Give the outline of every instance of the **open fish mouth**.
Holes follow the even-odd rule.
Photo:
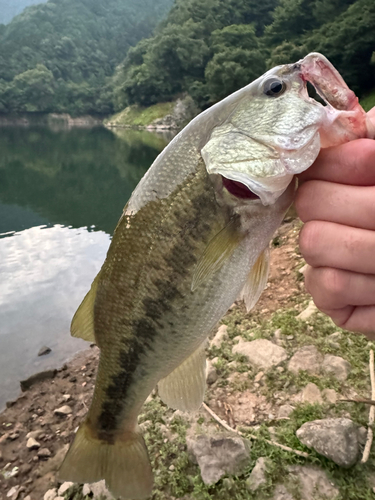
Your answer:
[[[255,200],[259,199],[259,196],[250,190],[246,185],[241,182],[232,180],[221,175],[223,185],[229,193],[238,198],[251,200]]]

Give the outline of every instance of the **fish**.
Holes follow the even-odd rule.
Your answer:
[[[312,53],[296,63],[275,67],[251,83],[198,115],[176,136],[157,158],[136,187],[119,220],[104,263],[72,321],[70,334],[98,344],[100,355],[94,395],[85,420],[80,426],[60,468],[59,479],[82,483],[92,483],[103,479],[114,496],[126,499],[142,499],[152,495],[153,475],[147,450],[137,420],[146,399],[156,386],[161,400],[172,408],[187,411],[197,410],[203,402],[206,382],[205,340],[239,295],[243,298],[248,311],[254,306],[266,284],[269,265],[269,243],[293,200],[296,187],[295,175],[307,169],[315,160],[321,148],[374,134],[356,97],[330,62],[322,54]],[[307,82],[311,83],[324,101],[324,105],[308,95]]]

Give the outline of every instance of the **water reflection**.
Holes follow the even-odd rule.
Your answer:
[[[104,260],[110,241],[110,236],[125,204],[136,184],[168,140],[150,134],[131,131],[117,136],[104,129],[76,130],[56,132],[46,129],[13,129],[0,129],[0,410],[6,401],[14,398],[19,390],[19,381],[38,371],[57,366],[88,343],[69,337],[69,326],[71,318]],[[36,356],[42,345],[52,347],[52,353],[43,357]]]

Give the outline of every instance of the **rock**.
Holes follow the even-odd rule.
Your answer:
[[[28,432],[26,436],[26,438],[30,438],[35,439],[41,434],[44,432],[40,429],[41,430],[36,430]]]
[[[225,325],[221,325],[218,330],[213,339],[212,339],[210,343],[210,347],[213,347],[220,348],[223,341],[227,339],[228,337],[227,331],[228,327]]]
[[[368,432],[367,428],[362,426],[358,430],[358,437],[359,443],[363,446],[365,445],[367,440]]]
[[[283,346],[284,343],[283,338],[282,331],[281,329],[277,329],[274,333],[273,338],[274,343],[275,343],[280,346]]]
[[[66,402],[70,400],[71,399],[71,395],[69,394],[64,394],[62,397],[62,399]]]
[[[335,390],[327,388],[322,391],[322,395],[325,400],[329,403],[334,404],[337,402],[338,396]]]
[[[31,500],[31,499],[30,495],[28,495],[23,499],[26,500]]]
[[[214,383],[218,378],[218,374],[215,367],[213,365],[211,360],[207,361],[207,370],[206,381],[208,385],[210,385]]]
[[[13,441],[19,438],[20,434],[20,432],[18,431],[16,431],[14,432],[10,434],[9,433],[8,439],[12,441]]]
[[[70,406],[66,405],[63,406],[59,408],[54,410],[54,414],[60,416],[66,416],[72,413],[72,410]]]
[[[335,462],[339,466],[347,468],[355,464],[358,458],[359,452],[358,430],[355,424],[349,418],[327,418],[329,419],[318,420],[304,423],[297,431],[296,434],[299,440],[307,446],[314,449],[319,453]]]
[[[19,492],[20,486],[14,486],[8,491],[6,496],[12,500],[16,500],[18,496]]]
[[[339,494],[339,490],[331,483],[326,474],[325,471],[315,466],[302,466],[296,465],[288,468],[289,472],[293,479],[298,481],[299,485],[299,493],[301,500],[314,500],[318,498],[320,500],[334,500]]]
[[[55,500],[55,499],[57,495],[57,489],[55,488],[51,489],[49,489],[44,495],[43,500]]]
[[[255,384],[256,383],[260,383],[261,379],[264,377],[264,373],[265,372],[262,371],[258,372],[254,379]]]
[[[341,357],[327,354],[324,358],[322,369],[327,373],[333,373],[338,380],[342,382],[346,380],[351,370],[351,366],[350,363]]]
[[[287,405],[281,405],[279,408],[277,416],[277,419],[285,419],[289,418],[289,415],[294,411],[294,407],[290,405],[286,404]]]
[[[310,301],[308,307],[297,316],[296,315],[296,319],[302,320],[306,321],[307,320],[314,314],[318,311],[318,309],[315,305],[313,301]]]
[[[274,493],[270,500],[294,500],[293,496],[289,493],[284,485],[278,484],[275,488]]]
[[[26,446],[29,450],[33,450],[41,448],[40,447],[40,443],[35,440],[34,438],[30,437],[27,442]]]
[[[38,353],[38,356],[43,356],[48,354],[53,350],[47,346],[43,346],[43,348],[42,346]]]
[[[301,402],[304,402],[312,404],[317,403],[322,404],[323,400],[319,389],[316,384],[312,383],[308,383],[305,388],[301,391],[300,395],[301,397]]]
[[[90,488],[92,493],[93,493],[93,499],[97,500],[101,500],[102,497],[106,498],[106,500],[114,500],[114,498],[106,487],[105,483],[105,479],[95,483],[90,484]]]
[[[254,467],[246,481],[246,486],[248,490],[254,492],[259,489],[261,485],[266,483],[267,459],[268,458],[263,457],[258,458]]]
[[[265,339],[258,339],[250,342],[243,342],[238,344],[233,347],[233,353],[244,355],[248,359],[251,364],[257,365],[266,370],[281,363],[287,359],[287,353],[285,349],[276,345],[270,341]]]
[[[316,347],[312,345],[308,345],[301,348],[297,350],[290,360],[288,364],[288,370],[292,372],[297,374],[301,370],[307,371],[308,373],[316,375],[319,373],[323,359],[323,355],[320,353]]]
[[[84,484],[82,490],[82,495],[85,496],[89,495],[91,492],[91,488],[89,484]]]
[[[220,480],[220,478],[227,474],[236,475],[241,474],[246,466],[249,458],[250,442],[242,438],[220,434],[214,436],[200,435],[187,438],[187,445],[188,451],[194,458],[199,465],[203,482],[208,485],[214,484]]]
[[[37,456],[40,458],[45,459],[49,458],[52,454],[50,450],[47,448],[42,448],[37,452]]]
[[[66,491],[72,486],[75,484],[72,482],[65,482],[59,487],[58,491],[58,495],[60,496],[63,496]]]
[[[50,369],[52,370],[48,370],[40,372],[31,376],[27,379],[20,381],[20,386],[22,391],[24,392],[30,388],[31,386],[37,382],[44,380],[51,379],[55,377],[57,373],[57,369]]]

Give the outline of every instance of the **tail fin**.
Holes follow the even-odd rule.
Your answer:
[[[94,438],[85,421],[80,427],[59,471],[59,478],[79,483],[90,483],[105,479],[108,488],[115,497],[120,497],[124,499],[144,499],[151,495],[153,484],[153,475],[146,447],[142,435],[136,432],[128,432],[111,443]]]

